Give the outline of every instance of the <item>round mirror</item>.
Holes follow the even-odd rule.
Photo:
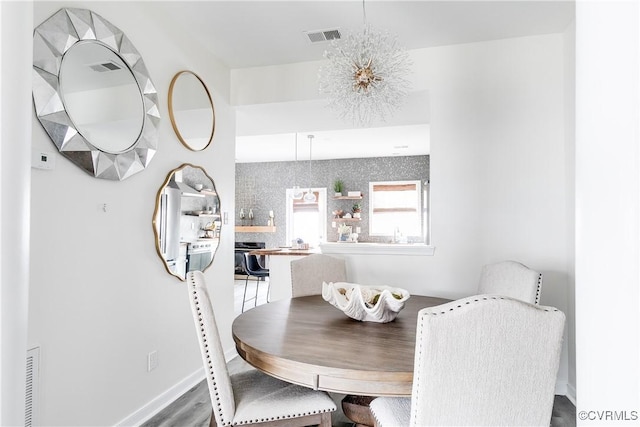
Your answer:
[[[189,164],[183,164],[178,168],[170,171],[157,194],[153,222],[153,227],[157,252],[169,273],[184,281],[188,271],[203,271],[210,266],[219,244],[221,223],[220,202],[213,180],[203,168]]]
[[[144,110],[142,97],[133,74],[126,64],[111,50],[100,44],[89,42],[81,42],[73,45],[63,57],[60,72],[60,90],[66,110],[77,130],[98,149],[115,154],[127,151],[137,140],[142,130],[144,118]]]
[[[181,71],[174,76],[170,85],[168,102],[169,114],[174,131],[183,145],[194,151],[202,151],[211,143],[215,128],[215,114],[212,99],[208,88],[199,76],[190,71]]]
[[[122,180],[145,169],[156,152],[160,117],[157,105],[157,94],[140,54],[121,31],[99,15],[87,9],[63,8],[35,29],[33,44],[33,97],[36,114],[42,126],[61,154],[94,177],[113,180]]]

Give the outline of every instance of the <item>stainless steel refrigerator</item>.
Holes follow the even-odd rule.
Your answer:
[[[181,190],[167,186],[163,191],[161,198],[160,221],[160,246],[162,254],[170,269],[174,271],[179,257],[180,239],[180,222],[181,200]]]

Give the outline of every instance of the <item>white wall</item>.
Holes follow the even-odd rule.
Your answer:
[[[356,281],[402,286],[415,293],[457,298],[475,293],[482,265],[506,259],[518,260],[544,273],[542,304],[555,306],[566,312],[568,307],[569,264],[567,243],[574,223],[566,202],[571,195],[566,184],[567,165],[565,152],[564,43],[563,35],[557,34],[424,49],[411,52],[414,65],[414,86],[416,90],[428,90],[431,98],[431,147],[432,243],[436,248],[434,257],[394,257],[392,262],[384,257],[373,262],[358,255],[347,256],[350,275]],[[281,87],[286,80],[290,88],[315,84],[309,76],[315,76],[318,63],[307,63],[307,70],[296,64],[297,75],[284,65],[280,74],[271,67],[232,71],[232,98],[234,102],[251,104],[304,100],[318,95],[301,90],[296,97],[291,90],[283,94],[261,90],[254,85],[258,82],[261,87]],[[565,392],[567,379],[567,345],[566,341],[559,377],[559,392]]]
[[[577,2],[576,7],[576,124],[576,325],[578,421],[580,425],[601,425],[625,423],[638,424],[640,395],[640,122],[640,5],[635,1],[621,2]],[[618,421],[604,411],[616,411],[622,421]]]
[[[31,151],[28,142],[30,138],[31,83],[30,74],[25,72],[31,65],[31,33],[33,6],[30,2],[0,2],[0,118],[0,223],[1,227],[0,244],[0,425],[9,426],[24,424],[25,369],[26,363],[29,262],[29,215],[30,159]]]
[[[169,171],[187,162],[204,167],[214,180],[219,191],[222,207],[233,219],[234,191],[234,117],[228,101],[229,72],[196,45],[172,30],[171,19],[163,14],[157,3],[145,2],[45,2],[34,4],[34,27],[41,23],[63,6],[90,8],[123,31],[141,53],[158,92],[161,121],[158,151],[146,170],[122,182],[107,181],[93,178],[56,153],[56,169],[52,171],[32,170],[31,280],[28,346],[41,346],[41,425],[113,425],[123,420],[132,424],[162,403],[163,393],[185,380],[194,381],[202,366],[185,284],[167,273],[156,252],[151,222],[157,192]],[[167,93],[172,76],[183,68],[195,71],[207,83],[215,103],[217,127],[212,145],[205,152],[194,153],[183,147],[173,133],[167,109]],[[221,242],[212,267],[206,271],[226,348],[232,349],[230,326],[233,316],[233,226],[223,225]],[[33,114],[33,148],[54,153],[56,149]],[[146,371],[147,353],[158,350],[159,367],[150,373]],[[107,213],[98,208],[107,203]],[[22,73],[31,74],[30,66]]]

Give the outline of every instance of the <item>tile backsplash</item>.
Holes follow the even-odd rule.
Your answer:
[[[362,221],[357,224],[361,229],[359,241],[384,241],[388,240],[370,237],[368,231],[368,194],[370,181],[412,180],[429,181],[430,159],[429,155],[413,156],[374,158],[340,159],[312,161],[310,169],[308,161],[290,162],[240,163],[236,165],[236,200],[235,219],[236,225],[242,225],[239,215],[241,207],[247,215],[250,208],[254,213],[254,225],[267,225],[269,211],[274,210],[276,233],[236,233],[236,241],[258,241],[265,242],[267,247],[278,247],[286,244],[286,189],[297,185],[303,188],[312,187],[327,188],[327,241],[337,241],[337,229],[331,227],[332,217],[331,212],[336,209],[350,210],[354,200],[333,200],[333,183],[337,178],[344,182],[343,194],[349,191],[362,191],[363,199],[359,202],[362,207]],[[245,218],[244,224],[249,226],[249,221]]]

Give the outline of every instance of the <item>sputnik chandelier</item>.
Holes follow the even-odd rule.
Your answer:
[[[349,34],[342,40],[332,40],[332,51],[326,51],[324,55],[329,62],[320,69],[320,91],[329,97],[328,107],[332,108],[339,117],[344,117],[359,125],[369,125],[375,118],[384,121],[400,107],[409,90],[409,83],[406,78],[410,70],[410,63],[408,53],[398,45],[396,37],[386,32],[377,31],[367,24],[364,0],[362,2],[364,27],[362,33]]]

